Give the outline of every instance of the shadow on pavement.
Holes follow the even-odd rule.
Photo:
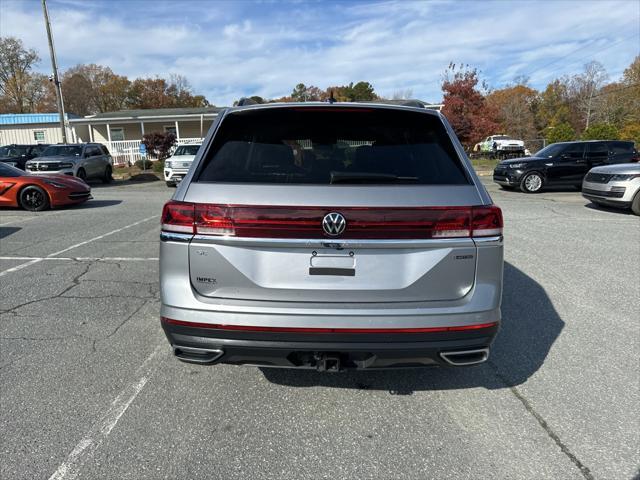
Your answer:
[[[630,209],[618,208],[614,208],[596,204],[591,202],[586,204],[585,203],[585,207],[589,209],[602,211],[604,212],[617,214],[628,215],[634,215]]]
[[[17,231],[21,230],[21,227],[0,227],[0,239],[7,237],[12,234],[17,232]]]
[[[542,366],[553,344],[565,325],[542,286],[512,265],[505,263],[501,329],[493,345],[490,362],[475,367],[461,368],[438,367],[408,370],[378,371],[353,371],[335,374],[320,373],[314,371],[260,368],[266,379],[275,384],[296,387],[307,387],[320,386],[324,387],[381,390],[398,395],[409,395],[416,391],[460,389],[482,387],[489,389],[500,389],[522,384]]]
[[[112,206],[121,204],[123,200],[89,200],[83,203],[75,205],[71,205],[67,208],[80,209],[85,209],[98,208]]]

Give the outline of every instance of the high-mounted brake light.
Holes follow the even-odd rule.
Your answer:
[[[346,239],[398,239],[461,238],[495,236],[502,233],[503,223],[501,211],[497,206],[459,207],[383,207],[379,208],[357,207],[336,208],[332,207],[250,206],[236,205],[198,204],[170,200],[164,207],[162,219],[162,231],[203,235],[263,238],[319,239],[323,238]],[[346,218],[346,229],[338,236],[332,237],[323,230],[323,219],[327,214],[337,210]]]

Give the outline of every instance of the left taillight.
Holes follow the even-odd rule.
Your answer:
[[[194,203],[175,201],[172,200],[166,203],[163,208],[161,224],[161,230],[167,232],[188,233],[195,234],[195,207]]]

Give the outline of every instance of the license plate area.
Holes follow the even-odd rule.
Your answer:
[[[346,254],[327,254],[319,253],[314,251],[310,259],[309,271],[309,275],[349,276],[356,276],[356,261],[354,252],[350,252]]]

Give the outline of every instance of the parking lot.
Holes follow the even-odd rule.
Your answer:
[[[0,212],[0,446],[2,479],[77,478],[474,478],[626,479],[639,476],[640,404],[638,301],[640,297],[640,221],[628,212],[594,209],[575,191],[555,191],[529,196],[488,185],[495,202],[503,208],[505,219],[505,268],[502,327],[488,364],[466,369],[437,369],[331,374],[225,366],[210,367],[185,364],[174,359],[159,323],[158,262],[159,213],[173,191],[160,182],[146,183],[117,182],[110,186],[93,185],[94,200],[82,206],[35,214],[11,209]]]

